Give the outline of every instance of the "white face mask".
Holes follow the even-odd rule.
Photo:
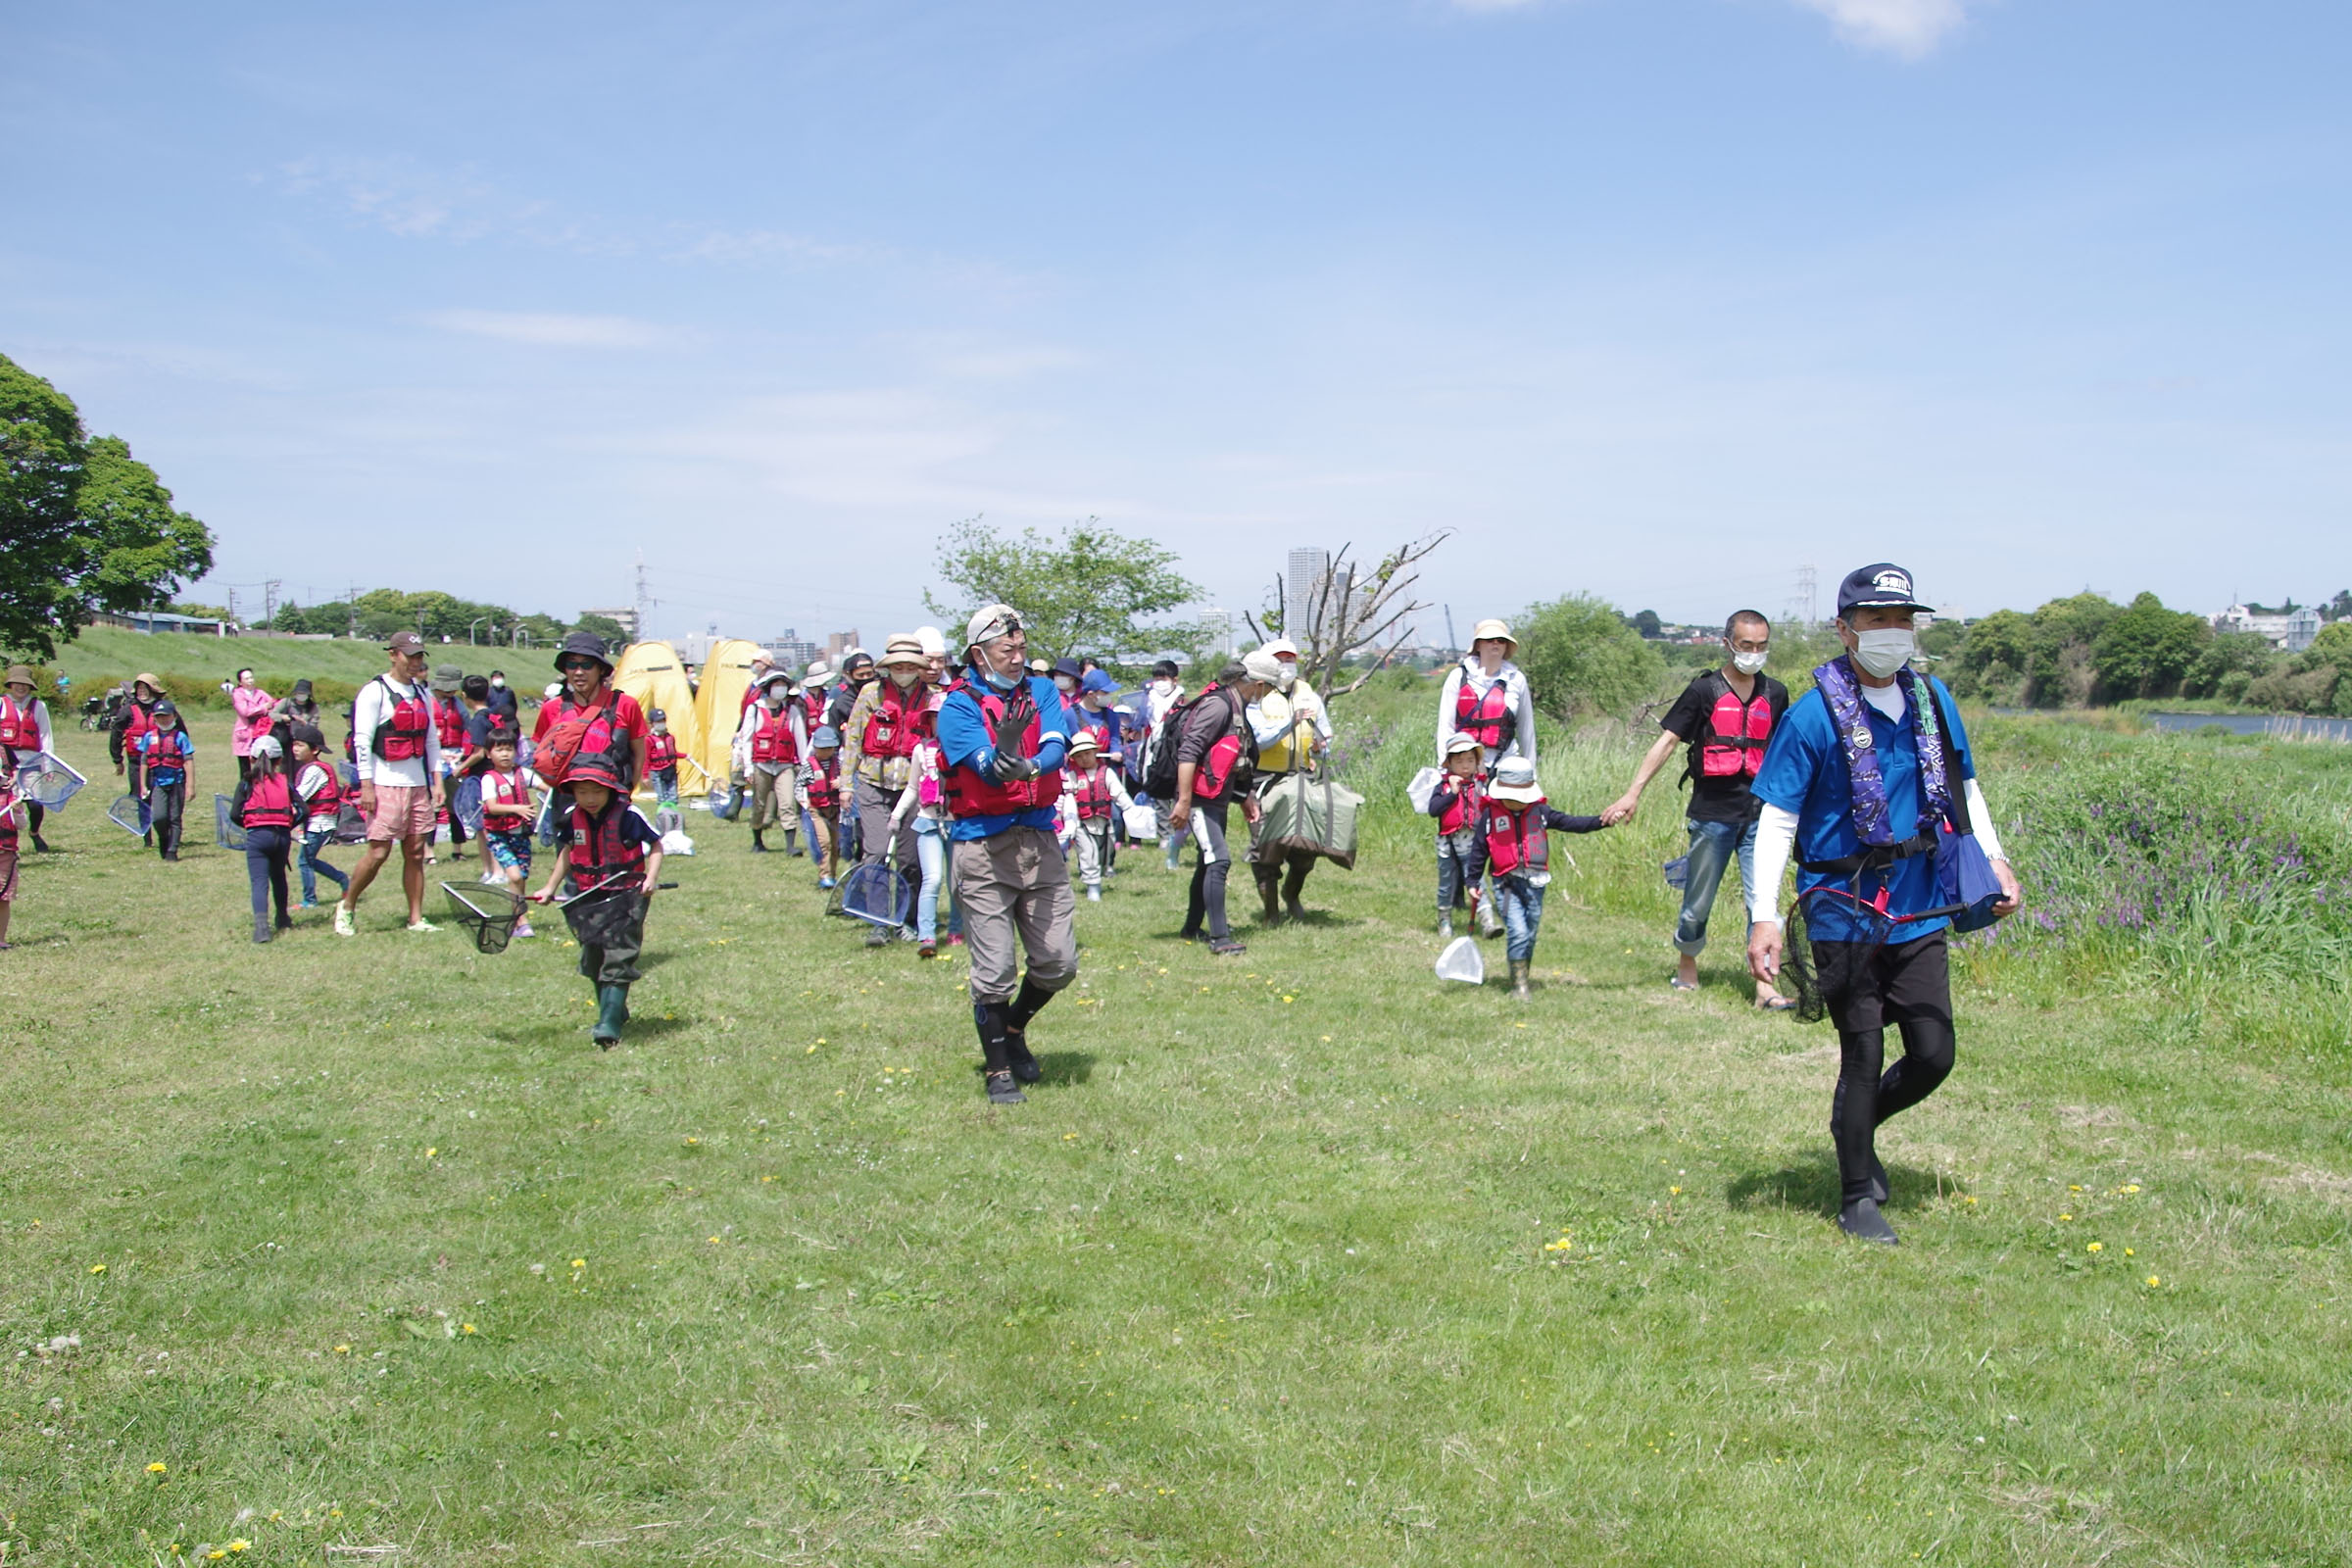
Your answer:
[[[1172,694],[1176,688],[1176,684],[1172,679],[1156,679],[1152,684],[1152,689],[1155,694],[1164,697]]]
[[[1856,637],[1855,662],[1869,674],[1881,678],[1890,677],[1913,658],[1917,650],[1916,634],[1912,629],[1898,627],[1858,631]]]
[[[1736,669],[1743,674],[1753,675],[1762,669],[1767,662],[1768,654],[1764,652],[1734,652],[1732,662]]]
[[[492,680],[490,683],[493,689],[504,690],[507,684],[503,677]]]
[[[1296,682],[1298,672],[1297,666],[1283,661],[1280,664],[1282,672],[1276,684],[1280,690],[1289,691]]]

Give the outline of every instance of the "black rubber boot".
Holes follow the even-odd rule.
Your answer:
[[[1888,1200],[1890,1192],[1887,1175],[1885,1167],[1874,1152],[1870,1157],[1870,1173],[1872,1196],[1875,1202],[1883,1204]]]
[[[267,944],[272,940],[272,932],[267,916],[258,914],[254,920],[252,940],[257,945]]]
[[[1857,1240],[1888,1246],[1899,1245],[1899,1239],[1890,1224],[1884,1218],[1875,1200],[1864,1199],[1845,1205],[1839,1213],[1838,1222],[1840,1229]]]
[[[798,858],[804,853],[798,844],[796,831],[790,828],[783,830],[784,846],[784,852],[790,857]]]
[[[1055,995],[1026,978],[1016,999],[1003,1009],[1008,1063],[1015,1079],[1022,1083],[1035,1083],[1042,1079],[1042,1068],[1026,1045],[1025,1030],[1034,1017]]]
[[[767,853],[763,836],[764,830],[755,829],[753,833],[753,853]]]
[[[1025,1100],[1015,1082],[1010,1064],[1009,1047],[1004,1014],[1006,1004],[975,1002],[973,1005],[975,1024],[983,1052],[984,1082],[987,1095],[992,1103],[1022,1103]]]
[[[622,1026],[627,1018],[626,997],[628,988],[623,985],[601,985],[597,988],[599,1003],[598,1020],[592,1029],[592,1040],[603,1049],[610,1049],[620,1040]]]
[[[1267,874],[1262,868],[1257,875],[1257,889],[1261,899],[1263,924],[1270,928],[1278,926],[1282,922],[1283,912],[1280,901],[1279,880],[1277,876]]]

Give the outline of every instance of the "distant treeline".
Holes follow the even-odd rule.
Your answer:
[[[417,631],[430,642],[445,636],[459,642],[545,645],[559,641],[570,631],[585,630],[615,644],[626,640],[622,626],[609,617],[585,612],[569,622],[541,612],[522,613],[505,606],[468,601],[438,591],[406,592],[379,588],[351,598],[308,607],[287,604],[270,619],[254,623],[258,628],[299,634],[385,636],[404,629]]]

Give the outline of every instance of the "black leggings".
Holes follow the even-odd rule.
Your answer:
[[[1840,1070],[1834,1099],[1831,1129],[1837,1152],[1843,1205],[1870,1196],[1876,1127],[1925,1099],[1944,1081],[1954,1066],[1956,1047],[1949,992],[1947,944],[1943,932],[1910,942],[1889,945],[1868,958],[1851,992],[1831,1000],[1831,1013],[1840,1035]],[[1890,1068],[1884,1065],[1886,1024],[1898,1029],[1904,1054]],[[1817,972],[1838,972],[1823,967],[1825,944],[1815,944]]]
[[[252,913],[257,924],[270,917],[272,900],[276,925],[288,924],[288,868],[291,838],[287,829],[261,827],[246,830],[246,848]]]

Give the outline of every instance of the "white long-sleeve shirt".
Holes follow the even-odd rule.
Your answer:
[[[1455,718],[1459,694],[1466,680],[1481,697],[1492,686],[1500,682],[1505,688],[1513,728],[1501,747],[1484,748],[1483,762],[1490,767],[1502,757],[1521,756],[1533,763],[1537,762],[1536,717],[1529,684],[1515,663],[1506,661],[1497,674],[1488,677],[1475,658],[1466,658],[1449,672],[1442,688],[1436,729],[1435,749],[1438,765],[1443,768],[1446,742],[1461,729]]]
[[[1755,878],[1749,890],[1751,921],[1780,921],[1776,900],[1791,853],[1800,820],[1796,812],[1762,803],[1754,847]],[[1970,824],[1988,859],[2006,859],[1990,810],[1977,779],[1972,776],[1965,781],[1964,794]],[[1899,685],[1875,687],[1861,686],[1862,698],[1888,719],[1901,721],[1907,707]]]
[[[755,767],[769,774],[777,774],[796,764],[783,762],[754,762],[752,759],[753,742],[762,723],[774,715],[761,701],[756,701],[745,709],[731,747],[732,759],[739,773],[747,773]],[[795,755],[806,759],[808,751],[808,736],[805,712],[799,702],[788,699],[781,711],[788,715],[788,722],[795,744]]]
[[[387,675],[376,677],[361,688],[354,709],[356,765],[361,785],[377,784],[415,788],[424,787],[440,776],[441,757],[437,726],[429,713],[430,694],[422,683],[404,686]],[[429,706],[422,757],[397,760],[377,757],[371,743],[378,727],[387,721],[398,703],[412,696]]]

